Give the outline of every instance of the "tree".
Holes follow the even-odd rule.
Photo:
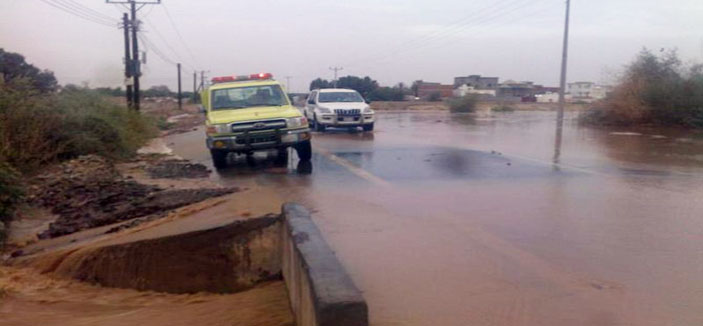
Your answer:
[[[7,52],[0,48],[0,80],[6,82],[10,82],[17,79],[24,78],[30,80],[33,86],[42,93],[53,92],[58,89],[58,84],[53,72],[46,70],[41,70],[30,64],[28,64],[23,56],[17,53]]]
[[[153,86],[147,90],[143,92],[143,96],[146,97],[174,97],[176,94],[169,89],[166,85],[156,85],[158,86]]]
[[[421,80],[416,80],[418,81],[414,81],[411,86],[411,89],[415,97],[418,97],[419,91],[419,87],[422,82]]]
[[[647,49],[643,49],[631,64],[627,66],[620,82],[606,99],[598,103],[587,113],[581,116],[582,122],[601,125],[606,124],[627,125],[638,124],[676,125],[697,128],[703,128],[703,70],[700,65],[684,66],[674,50],[668,51],[663,50],[656,54]]]
[[[368,99],[375,101],[402,101],[405,95],[402,89],[398,87],[380,87],[375,90],[369,94]]]
[[[337,81],[337,88],[345,88],[354,89],[367,99],[371,93],[379,87],[378,82],[374,80],[367,76],[363,78],[358,77],[354,76],[348,76],[342,77]]]
[[[317,89],[332,88],[333,86],[331,82],[320,78],[317,78],[311,82],[310,87],[309,89],[312,90]]]

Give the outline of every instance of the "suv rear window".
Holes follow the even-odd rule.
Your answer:
[[[318,102],[322,103],[331,102],[363,102],[364,100],[361,95],[356,92],[319,92]]]
[[[243,108],[261,106],[280,106],[288,104],[286,97],[279,85],[266,85],[262,86],[236,87],[231,88],[212,90],[212,110],[236,109]]]

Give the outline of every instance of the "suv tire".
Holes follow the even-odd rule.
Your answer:
[[[362,126],[364,127],[362,127],[364,131],[373,131],[374,129],[374,123],[370,123],[372,124],[366,124]]]
[[[320,132],[324,132],[326,130],[326,126],[318,122],[316,118],[315,121],[314,127],[316,131]]]

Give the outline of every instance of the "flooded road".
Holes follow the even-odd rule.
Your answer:
[[[517,112],[478,117],[437,112],[380,112],[374,134],[339,131],[313,135],[314,152],[311,166],[298,163],[294,153],[282,166],[261,154],[249,159],[237,157],[229,168],[213,175],[213,179],[231,186],[272,186],[286,199],[302,202],[313,211],[313,217],[367,299],[373,325],[703,325],[703,135],[674,130],[638,129],[602,130],[578,127],[573,120],[566,121],[560,154],[555,163],[555,112]],[[176,154],[211,166],[201,130],[166,139]]]

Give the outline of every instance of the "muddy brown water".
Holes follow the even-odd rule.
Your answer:
[[[555,112],[518,112],[489,115],[453,115],[443,112],[379,113],[376,131],[370,135],[339,130],[313,136],[314,152],[311,166],[299,164],[293,153],[285,165],[275,165],[272,154],[233,158],[230,168],[212,174],[212,180],[231,186],[253,184],[275,188],[285,199],[301,201],[312,210],[316,222],[369,302],[371,325],[703,325],[703,134],[674,129],[588,128],[576,125],[573,114],[567,116],[560,156],[555,165]],[[175,154],[211,166],[201,131],[168,137]]]

